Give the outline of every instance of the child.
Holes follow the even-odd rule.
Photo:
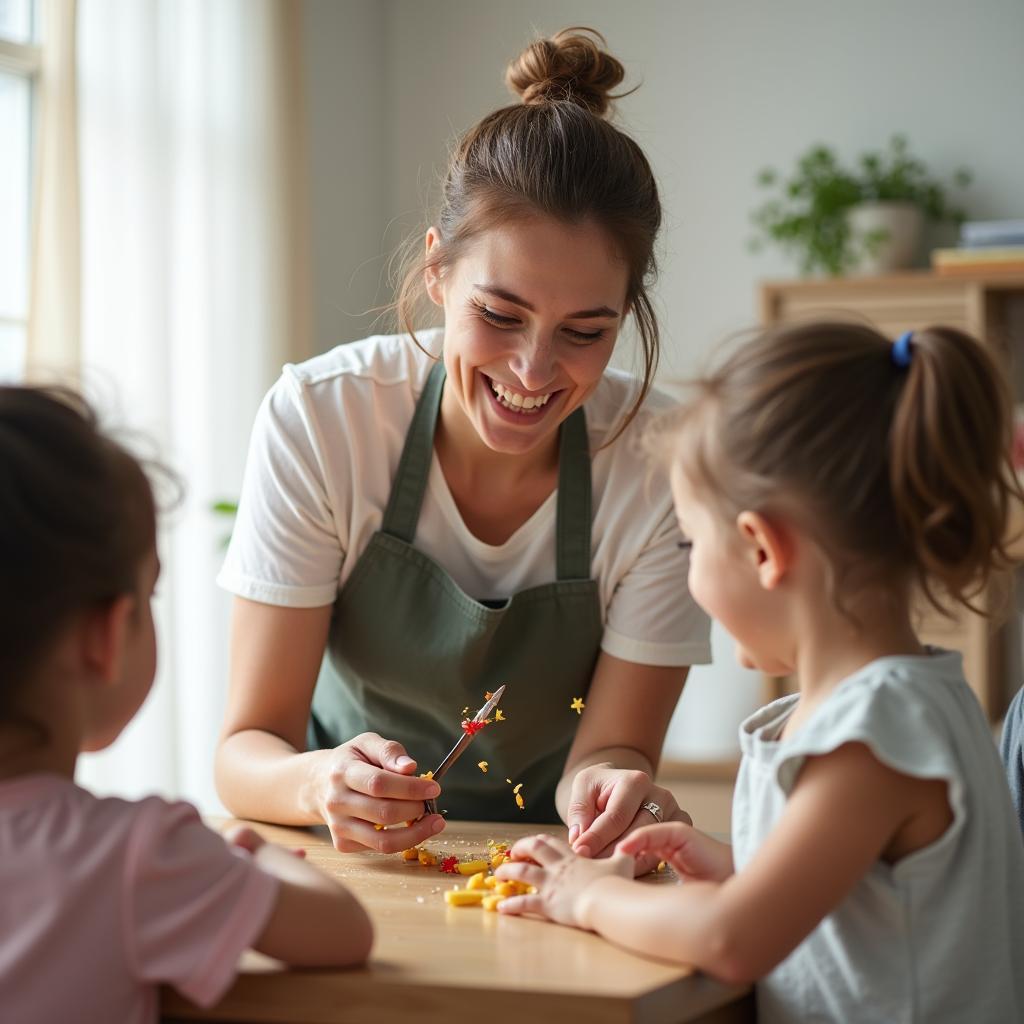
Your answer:
[[[203,825],[193,807],[152,797],[135,803],[93,796],[73,783],[77,754],[110,745],[143,704],[155,675],[156,649],[150,602],[158,573],[152,488],[137,461],[100,431],[87,404],[66,390],[1,387],[0,392],[0,1004],[5,1021],[144,1022],[158,1019],[158,984],[167,983],[203,1006],[217,1001],[233,979],[239,954],[249,946],[295,965],[347,965],[365,960],[372,941],[371,923],[358,901],[330,877],[244,828],[233,831],[230,845]]]
[[[978,343],[957,330],[932,327],[892,344],[865,326],[824,323],[777,329],[747,344],[706,380],[668,433],[673,492],[680,525],[692,548],[688,585],[696,600],[735,636],[741,661],[771,674],[794,674],[800,690],[761,709],[740,726],[743,756],[734,801],[731,848],[678,821],[642,827],[619,843],[613,859],[585,860],[556,838],[530,837],[512,849],[527,862],[502,865],[498,875],[534,884],[539,892],[503,902],[502,912],[532,912],[599,933],[630,949],[695,965],[731,983],[758,980],[759,1021],[853,1021],[1004,1022],[1024,1020],[1024,854],[991,730],[962,674],[960,654],[920,647],[912,625],[911,596],[917,590],[967,603],[973,587],[1003,560],[1007,502],[1020,493],[1009,462],[1009,402],[991,359]],[[669,889],[635,883],[632,857],[667,859],[685,883]]]

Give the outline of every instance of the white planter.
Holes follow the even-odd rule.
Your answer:
[[[866,201],[853,206],[847,214],[847,222],[850,228],[853,248],[858,260],[851,269],[853,273],[876,274],[907,268],[913,265],[919,249],[924,222],[922,210],[915,203],[890,201]],[[870,241],[880,233],[884,233],[884,239],[874,244]]]

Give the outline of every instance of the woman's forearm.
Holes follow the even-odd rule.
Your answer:
[[[568,806],[574,779],[582,769],[598,764],[607,764],[615,768],[640,770],[653,777],[654,769],[649,759],[640,751],[630,747],[617,746],[598,749],[574,760],[573,764],[567,764],[556,790],[556,808],[563,821],[567,820]]]
[[[242,730],[222,740],[217,751],[215,773],[218,793],[229,811],[238,817],[290,825],[318,824],[323,821],[319,798],[322,787],[320,780],[327,751],[298,752],[281,738],[260,730]]]

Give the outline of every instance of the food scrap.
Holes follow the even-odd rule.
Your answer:
[[[582,697],[575,697],[570,705],[570,709],[576,711],[578,715],[581,715],[582,711],[585,707]]]
[[[433,779],[433,770],[420,774],[419,778],[429,779]]]
[[[489,762],[485,761],[478,762],[478,767],[483,773],[487,773],[488,769],[488,763]]]
[[[484,856],[460,862],[456,855],[442,857],[439,866],[437,857],[424,848],[418,847],[403,851],[402,858],[408,862],[418,861],[426,866],[438,866],[441,872],[469,876],[464,890],[458,884],[444,893],[444,901],[452,907],[480,906],[489,911],[496,911],[500,903],[511,896],[535,893],[536,889],[528,884],[512,880],[499,880],[492,872],[510,858],[510,843],[487,839],[487,852]],[[422,897],[418,897],[417,902],[423,902]]]
[[[495,710],[495,721],[505,721],[506,719],[503,713],[500,708]]]
[[[462,722],[462,729],[467,735],[472,736],[489,724],[489,720],[481,721],[476,721],[468,719],[464,719]]]
[[[462,709],[461,714],[464,716],[468,714],[469,708],[470,707],[466,706]]]

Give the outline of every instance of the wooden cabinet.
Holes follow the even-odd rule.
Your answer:
[[[939,324],[962,328],[993,347],[1005,369],[1018,402],[1024,394],[1024,274],[939,275],[932,272],[909,272],[884,276],[771,282],[761,288],[761,316],[765,325],[828,317],[866,320],[893,340],[904,331]],[[980,606],[989,616],[958,609],[950,619],[940,615],[922,600],[920,614],[920,635],[924,641],[960,650],[964,656],[965,675],[992,721],[1003,715],[1010,695],[1020,687],[1019,658],[1014,654],[1019,645],[1010,638],[1015,613],[1012,580],[1005,577],[995,580],[980,597]],[[774,681],[765,685],[767,698],[786,691],[785,683]]]

